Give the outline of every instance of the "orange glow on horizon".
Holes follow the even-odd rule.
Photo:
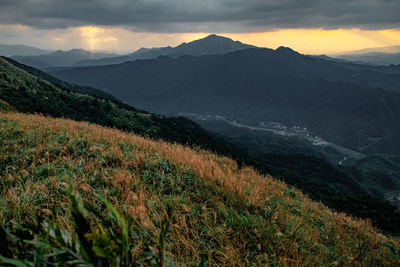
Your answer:
[[[239,34],[231,33],[222,34],[236,40],[262,47],[275,48],[282,46],[286,46],[305,54],[335,54],[369,48],[382,47],[400,45],[400,29],[371,30],[351,29],[337,29],[333,30],[319,29],[284,29],[271,32],[255,33],[243,33]]]
[[[0,42],[7,43],[22,43],[33,46],[49,49],[63,49],[82,48],[90,50],[107,50],[122,53],[132,52],[142,47],[153,47],[176,46],[184,42],[188,42],[205,37],[211,33],[167,33],[145,32],[134,32],[122,27],[98,26],[92,25],[62,29],[42,30],[18,24],[12,25],[0,24]],[[280,46],[286,46],[305,54],[326,54],[330,55],[344,53],[362,49],[392,46],[400,46],[400,28],[377,30],[347,29],[328,29],[317,28],[313,29],[280,29],[263,32],[233,33],[215,33],[245,43],[274,49]],[[8,37],[2,41],[2,32],[6,32],[5,36],[13,34],[14,40]]]
[[[383,47],[400,45],[400,29],[369,30],[353,29],[336,29],[332,30],[322,29],[281,29],[276,31],[247,33],[216,33],[220,35],[249,44],[261,47],[273,48],[274,49],[280,46],[287,46],[299,52],[307,54],[335,54],[349,52],[369,48]],[[160,39],[167,37],[166,39],[176,41],[173,43],[165,43],[164,46],[169,45],[173,46],[184,42],[188,42],[205,37],[212,33],[147,33],[158,45],[152,46],[160,46]],[[146,33],[138,33],[144,36]]]
[[[276,31],[249,33],[216,33],[219,35],[228,37],[234,40],[238,40],[244,43],[255,45],[261,47],[276,48],[280,46],[286,46],[305,54],[335,54],[353,51],[367,48],[400,45],[400,29],[371,30],[351,29],[336,29],[332,30],[322,29],[281,29]],[[142,47],[176,46],[183,42],[188,42],[205,37],[211,33],[148,33],[144,32],[140,33],[131,32],[122,28],[105,28],[94,26],[87,26],[85,27],[79,27],[82,37],[82,46],[87,49],[92,50],[108,50],[110,45],[119,47],[124,50],[128,50],[132,51]],[[136,44],[136,48],[131,46]]]

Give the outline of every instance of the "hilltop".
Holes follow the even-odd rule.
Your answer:
[[[50,221],[54,229],[62,229],[88,251],[92,251],[94,259],[111,262],[115,262],[119,258],[118,247],[130,247],[128,255],[138,263],[145,262],[147,250],[157,255],[161,244],[157,239],[167,217],[169,227],[163,238],[166,263],[193,265],[205,260],[212,265],[258,265],[268,264],[335,265],[379,265],[394,266],[399,264],[399,241],[379,234],[368,222],[333,212],[321,204],[314,202],[297,190],[269,176],[264,177],[247,167],[240,168],[234,161],[200,150],[194,150],[180,145],[151,140],[130,134],[88,123],[40,116],[11,113],[0,113],[1,176],[5,178],[1,184],[2,189],[0,213],[2,217],[2,227],[18,234],[18,226],[12,224],[13,221],[34,229],[28,225],[36,214],[45,222]],[[90,255],[55,240],[63,240],[61,236],[45,237],[45,227],[33,236],[25,235],[23,239],[37,239],[36,243],[22,243],[9,236],[0,240],[10,245],[1,247],[1,253],[5,256],[34,260],[30,247],[35,246],[45,250],[36,252],[51,261],[57,261],[57,256],[70,261],[91,262]],[[120,232],[112,232],[116,229],[125,229],[123,237],[128,243],[121,245],[117,239],[107,240],[114,235],[118,237]],[[99,199],[101,194],[117,209],[109,212]],[[76,189],[76,197],[64,198],[69,186]],[[78,218],[90,222],[87,227],[83,224],[72,224]],[[44,247],[38,240],[48,241],[52,245]],[[88,234],[79,236],[80,231],[87,231]],[[67,229],[77,229],[77,235]]]

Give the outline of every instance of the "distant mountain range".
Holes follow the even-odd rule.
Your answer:
[[[133,61],[139,59],[150,59],[168,55],[174,58],[184,55],[188,55],[197,56],[215,54],[223,54],[239,50],[256,47],[250,45],[244,44],[238,41],[234,41],[228,38],[215,35],[210,35],[205,38],[188,43],[183,43],[176,47],[142,48],[130,54],[124,55],[119,55],[103,52],[89,51],[82,49],[74,49],[66,51],[58,50],[51,53],[40,50],[35,54],[31,55],[30,54],[24,55],[24,51],[13,53],[7,53],[3,56],[12,56],[13,59],[19,62],[36,68],[45,69],[60,67],[80,66],[99,65],[117,64],[129,61]]]
[[[366,64],[381,65],[400,65],[400,46],[390,46],[386,47],[382,47],[370,48],[359,50],[351,51],[347,53],[332,55],[332,57],[339,59],[344,59],[349,61],[358,62]]]
[[[82,49],[73,49],[66,51],[58,50],[49,54],[46,54],[34,56],[13,56],[12,58],[17,61],[21,63],[26,64],[33,67],[40,68],[60,67],[67,66],[71,66],[77,62],[83,60],[105,58],[110,57],[114,57],[117,55],[112,53],[100,52],[93,52]]]
[[[8,57],[15,56],[15,55],[22,56],[35,56],[45,54],[47,54],[51,52],[50,50],[45,50],[33,47],[22,45],[10,45],[0,44],[0,55]]]
[[[364,49],[350,51],[346,53],[342,53],[342,54],[351,55],[361,54],[376,53],[400,53],[400,45],[395,45],[395,46],[377,47],[368,48]]]
[[[251,48],[255,48],[255,46],[244,44],[238,41],[234,41],[228,38],[212,34],[204,38],[187,43],[183,43],[175,47],[148,48],[142,48],[132,53],[127,55],[102,59],[84,60],[76,63],[75,66],[103,65],[116,64],[122,63],[128,61],[133,61],[139,59],[149,59],[156,58],[159,56],[168,56],[173,58],[177,58],[184,55],[198,56],[216,54],[223,54],[235,51]]]
[[[335,57],[339,59],[344,59],[350,61],[376,65],[400,65],[400,53],[393,53],[373,52],[369,52],[371,53],[362,54],[358,54],[340,55]]]
[[[90,51],[82,49],[74,49],[66,51],[59,50],[55,51],[45,50],[33,47],[22,45],[8,45],[0,44],[0,55],[12,58],[22,63],[38,68],[47,69],[45,68],[80,66],[92,66],[118,64],[139,59],[153,59],[159,56],[167,56],[175,58],[185,55],[197,56],[227,53],[250,48],[256,48],[256,46],[242,43],[225,37],[213,34],[204,38],[187,43],[183,43],[175,47],[168,46],[166,47],[141,48],[132,53],[123,55],[118,55],[113,53],[100,51]],[[351,51],[341,54],[332,55],[328,57],[324,56],[316,56],[334,60],[345,60],[362,64],[383,65],[400,65],[400,46],[388,46]]]

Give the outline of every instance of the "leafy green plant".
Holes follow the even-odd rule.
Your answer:
[[[132,253],[134,244],[130,237],[128,222],[120,212],[104,197],[98,196],[99,200],[103,203],[106,209],[106,214],[100,213],[90,204],[85,203],[77,192],[69,190],[67,194],[70,204],[70,209],[72,216],[72,230],[64,230],[54,219],[46,222],[42,216],[28,224],[23,225],[15,223],[15,228],[11,231],[0,227],[0,262],[20,267],[37,266],[71,265],[82,266],[118,266],[122,267],[139,265],[156,266],[170,266],[170,262],[165,260],[165,241],[170,225],[170,212],[161,220],[161,228],[158,241],[158,253],[153,253],[149,247],[137,258]],[[12,258],[6,246],[8,242],[18,243],[17,245],[25,247],[27,252],[23,258]],[[205,262],[203,258],[199,266],[204,266]]]

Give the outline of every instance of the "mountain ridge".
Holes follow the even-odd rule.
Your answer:
[[[77,62],[81,60],[88,59],[100,58],[104,58],[116,56],[116,54],[105,52],[93,52],[88,50],[82,49],[72,49],[65,51],[61,50],[57,50],[51,53],[34,56],[13,56],[12,59],[30,66],[45,69],[43,68],[59,67],[70,66]]]
[[[3,56],[9,57],[18,55],[21,56],[35,56],[49,53],[52,51],[48,50],[41,49],[34,47],[18,44],[12,45],[0,44],[0,55]]]
[[[251,48],[255,48],[255,46],[242,43],[238,41],[234,41],[229,38],[212,34],[204,38],[192,41],[187,43],[185,42],[175,47],[167,46],[168,47],[148,48],[141,48],[134,52],[124,56],[105,59],[92,60],[88,60],[77,62],[74,66],[106,65],[111,64],[119,64],[128,61],[132,61],[140,59],[149,59],[156,58],[159,56],[168,56],[175,58],[185,55],[198,56],[213,54],[223,54],[239,50]]]

